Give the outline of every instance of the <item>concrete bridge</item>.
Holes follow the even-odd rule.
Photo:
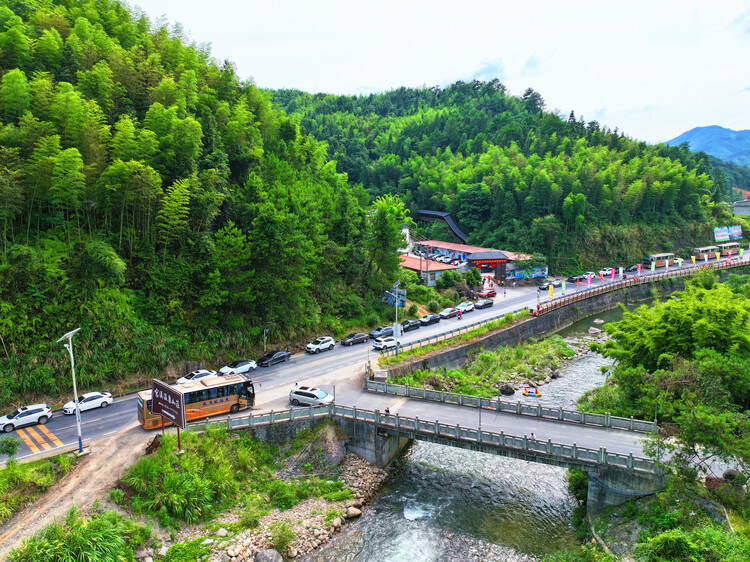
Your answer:
[[[665,483],[663,469],[643,453],[644,432],[627,429],[632,422],[639,426],[652,423],[606,416],[598,420],[585,413],[581,422],[565,419],[570,411],[562,410],[562,418],[555,419],[544,410],[553,410],[559,415],[560,409],[541,409],[542,416],[531,416],[528,411],[517,412],[499,411],[495,408],[496,400],[483,399],[481,407],[436,401],[428,404],[429,412],[439,419],[416,416],[415,411],[424,411],[425,403],[421,400],[403,398],[398,413],[386,413],[380,410],[338,405],[292,409],[230,418],[225,422],[211,421],[194,424],[200,426],[226,423],[228,429],[253,429],[258,437],[265,440],[290,439],[299,431],[324,418],[332,418],[348,435],[347,448],[381,467],[386,466],[414,439],[540,463],[585,471],[589,476],[588,508],[591,512],[661,490]],[[534,427],[534,433],[523,429]],[[624,422],[626,429],[618,429]]]

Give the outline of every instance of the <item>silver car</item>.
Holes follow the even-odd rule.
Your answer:
[[[333,397],[324,391],[315,387],[301,386],[296,386],[290,391],[289,398],[290,402],[295,406],[301,405],[314,406],[321,406],[330,405],[333,401]]]

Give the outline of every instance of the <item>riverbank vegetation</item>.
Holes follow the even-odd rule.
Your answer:
[[[408,376],[391,378],[389,382],[450,392],[491,397],[498,396],[500,386],[509,383],[544,382],[559,368],[562,362],[575,355],[575,350],[568,345],[560,335],[553,335],[546,338],[535,340],[527,340],[510,347],[500,347],[494,351],[480,351],[461,369],[418,370]],[[510,314],[496,322],[501,323],[504,319],[506,325],[520,319]],[[518,313],[521,318],[529,313]],[[386,362],[393,358],[389,357],[380,362]],[[470,332],[460,337],[469,337]],[[499,325],[495,329],[505,326]]]
[[[244,504],[245,512],[259,518],[275,508],[285,510],[310,497],[319,497],[333,501],[349,500],[351,493],[336,478],[300,477],[283,480],[276,477],[275,472],[283,457],[278,448],[255,440],[248,432],[229,433],[223,428],[215,428],[202,433],[182,432],[183,453],[176,454],[176,435],[166,435],[157,453],[143,458],[128,470],[122,480],[119,500],[136,514],[144,514],[157,519],[162,527],[178,530],[182,524],[192,524],[208,520],[240,503]]]
[[[663,464],[667,474],[667,490],[609,509],[593,518],[594,529],[617,555],[634,556],[636,560],[737,561],[750,559],[750,502],[748,498],[750,425],[748,414],[750,402],[750,275],[731,275],[723,284],[708,270],[687,281],[684,291],[674,293],[670,298],[623,314],[622,320],[604,326],[611,338],[597,349],[616,360],[610,371],[607,385],[584,394],[578,407],[587,411],[650,418],[657,414],[662,434],[650,446],[652,456]],[[591,549],[551,560],[594,560]]]

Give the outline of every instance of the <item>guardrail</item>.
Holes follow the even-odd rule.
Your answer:
[[[427,390],[421,387],[413,387],[385,382],[369,380],[365,377],[364,390],[382,393],[434,401],[463,406],[482,408],[499,412],[532,417],[549,420],[642,432],[651,432],[656,431],[658,426],[655,422],[636,419],[613,416],[609,413],[601,414],[564,409],[560,407],[549,407],[538,404],[534,405],[481,397],[474,395],[467,395],[441,391]]]
[[[494,317],[468,324],[463,324],[458,328],[432,336],[409,342],[398,346],[398,351],[405,351],[409,349],[448,339],[456,335],[470,331],[474,329],[502,319],[508,314],[516,314],[527,311],[526,307],[511,312],[507,312],[501,316]],[[397,354],[395,348],[381,351],[381,356],[389,356]]]
[[[430,421],[383,413],[378,410],[369,410],[333,404],[329,406],[309,407],[257,414],[234,418],[229,418],[225,421],[211,420],[188,425],[207,427],[227,424],[227,429],[241,429],[287,422],[295,420],[334,417],[357,420],[375,425],[390,432],[417,439],[424,438],[430,439],[435,437],[455,439],[468,443],[495,446],[531,456],[546,455],[560,461],[574,462],[592,465],[607,465],[635,471],[654,473],[660,470],[656,463],[650,459],[627,454],[609,452],[603,447],[596,449],[576,446],[576,443],[566,444],[529,438],[488,431],[482,429],[445,424],[438,421]]]
[[[595,288],[585,289],[572,295],[557,298],[542,304],[537,313],[542,314],[585,299],[597,295],[619,289],[658,281],[671,278],[691,276],[703,270],[722,270],[746,266],[750,265],[750,257],[742,259],[734,259],[730,262],[723,261],[711,262],[708,267],[698,265],[685,268],[676,269],[662,273],[649,274],[638,278],[623,279],[608,283]]]

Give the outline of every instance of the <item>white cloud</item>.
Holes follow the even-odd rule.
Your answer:
[[[377,2],[354,0],[275,0],[215,0],[206,3],[193,0],[137,0],[152,20],[164,13],[170,22],[181,22],[188,36],[198,43],[211,42],[214,57],[235,61],[241,78],[252,77],[259,86],[347,94],[387,91],[403,86],[444,85],[460,79],[491,79],[494,71],[511,92],[519,95],[529,86],[543,95],[546,104],[620,130],[631,136],[653,142],[667,140],[698,125],[715,124],[738,129],[749,128],[746,96],[737,94],[747,86],[745,69],[750,51],[750,0],[725,0],[721,2],[633,0],[626,2],[536,0],[524,3],[501,0],[478,0],[462,4],[445,0],[381,0]]]

